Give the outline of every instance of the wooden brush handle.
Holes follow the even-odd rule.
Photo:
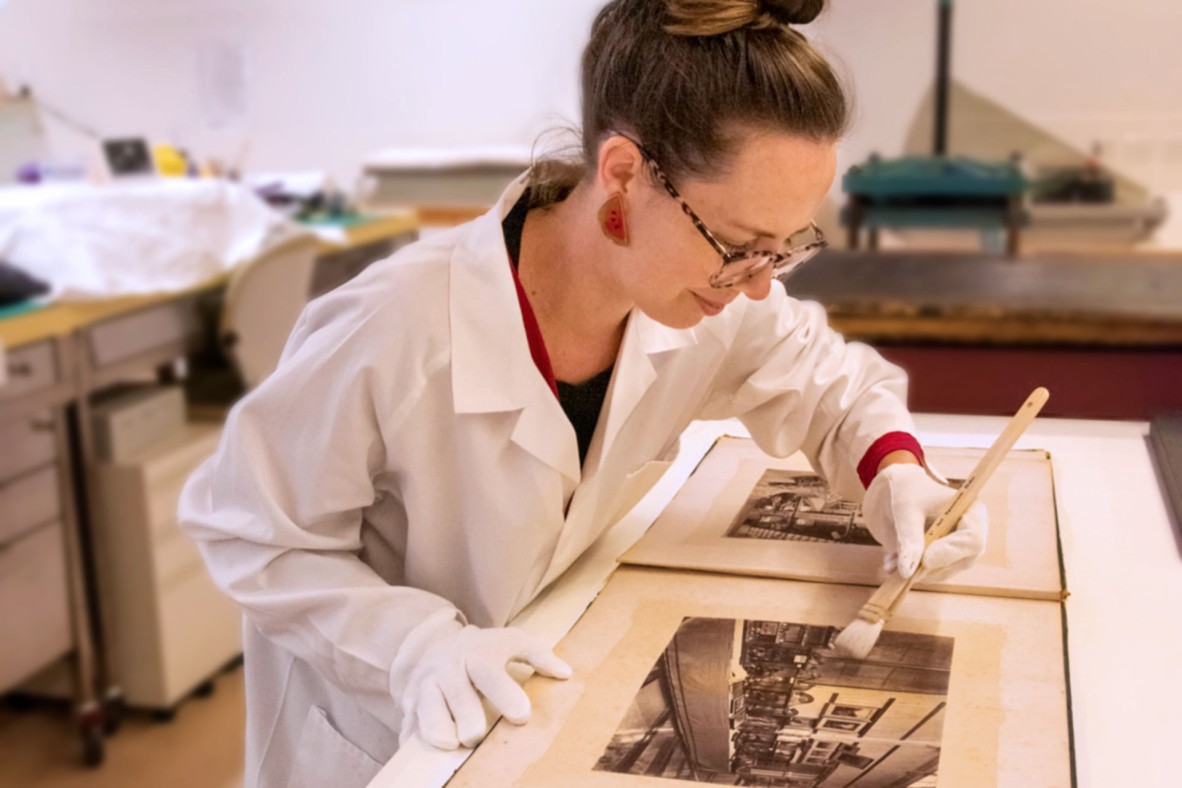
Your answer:
[[[948,504],[925,532],[925,547],[953,531],[960,520],[977,498],[982,488],[1022,434],[1038,414],[1049,397],[1047,389],[1040,387],[1031,394],[1011,419]],[[859,612],[857,617],[871,623],[888,620],[913,583],[923,566],[922,558],[911,578],[904,578],[894,571],[872,595]]]
[[[948,505],[939,515],[925,534],[925,547],[935,540],[951,533],[959,521],[978,497],[982,488],[1022,434],[1042,409],[1049,396],[1047,389],[1040,387],[1031,393],[966,479]]]
[[[900,601],[914,582],[915,573],[909,578],[905,578],[896,572],[892,572],[876,590],[858,612],[857,617],[872,624],[881,621],[888,621]]]

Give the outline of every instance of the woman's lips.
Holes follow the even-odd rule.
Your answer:
[[[721,313],[727,304],[726,302],[720,303],[713,302],[703,298],[695,293],[694,296],[698,302],[701,309],[706,316],[713,316]]]

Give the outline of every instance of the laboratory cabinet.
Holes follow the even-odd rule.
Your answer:
[[[67,414],[75,384],[73,344],[70,337],[51,337],[11,347],[6,353],[4,382],[0,386],[0,694],[25,693],[30,679],[61,666],[68,676],[67,692],[74,700],[84,761],[93,765],[103,760],[104,713],[95,691],[95,642],[85,596],[85,580]]]
[[[5,464],[8,474],[0,477],[0,633],[0,690],[15,686],[48,664],[68,654],[72,647],[65,555],[60,518],[62,501],[58,473],[52,452],[46,457],[31,454],[23,464],[5,450]],[[25,433],[23,421],[16,430],[10,425],[0,426],[0,434]],[[32,470],[25,470],[22,466],[36,462]]]

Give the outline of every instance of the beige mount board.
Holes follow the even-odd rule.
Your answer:
[[[801,453],[782,460],[767,456],[749,438],[721,437],[650,529],[621,559],[622,563],[802,580],[878,586],[883,580],[882,550],[859,524],[858,507],[829,493]],[[1050,454],[1040,450],[1014,450],[997,469],[980,496],[989,514],[990,530],[986,551],[974,566],[942,582],[916,585],[915,589],[1049,600],[1064,599]],[[969,475],[984,453],[983,449],[925,448],[929,462],[952,481]]]
[[[856,587],[623,566],[556,651],[575,671],[568,682],[533,677],[524,685],[533,703],[533,717],[525,727],[499,722],[449,786],[674,787],[681,781],[801,788],[919,786],[1070,786],[1072,773],[1060,603],[973,595],[909,594],[866,661],[850,660],[831,650],[832,636],[855,616],[867,593]]]

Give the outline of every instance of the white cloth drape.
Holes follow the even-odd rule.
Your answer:
[[[149,179],[114,183],[109,185],[57,184],[0,188],[0,258],[51,284],[53,300],[82,300],[182,290],[206,280],[255,255],[292,229],[293,223],[275,211],[244,185],[219,180],[177,179]]]

